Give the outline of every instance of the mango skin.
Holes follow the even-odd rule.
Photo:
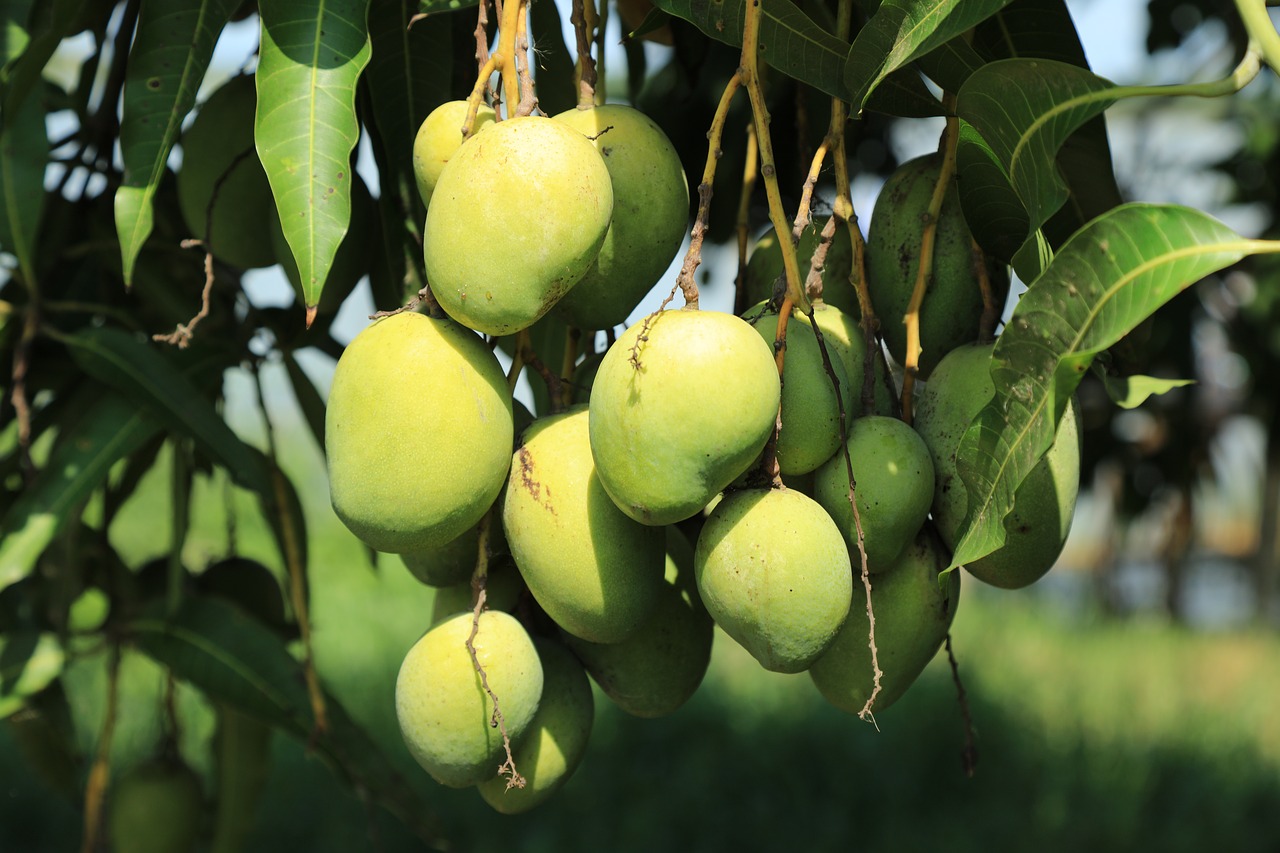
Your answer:
[[[775,451],[781,474],[798,475],[814,471],[835,453],[840,443],[840,401],[844,404],[846,412],[854,411],[850,383],[844,361],[829,346],[828,355],[839,389],[839,400],[830,376],[827,372],[813,327],[805,315],[794,311],[787,324],[786,347],[781,396],[781,426]],[[770,348],[774,343],[779,315],[762,304],[749,309],[743,315]]]
[[[662,530],[639,523],[619,510],[599,482],[591,452],[587,408],[582,406],[537,421],[526,431],[514,457],[502,507],[502,524],[514,560],[535,599],[552,619],[567,632],[593,642],[617,643],[631,635],[652,611],[661,589],[664,562]]]
[[[495,777],[478,785],[480,796],[495,810],[504,814],[516,814],[529,811],[547,800],[573,775],[585,752],[594,721],[594,697],[582,664],[563,646],[553,640],[540,638],[535,641],[544,674],[543,694],[537,711],[527,730],[512,751],[515,768],[527,780],[524,788],[508,787],[506,777]]]
[[[845,411],[849,419],[868,413],[862,411],[862,398],[866,375],[867,344],[857,318],[857,312],[851,313],[822,301],[812,302],[814,310],[814,321],[821,332],[832,358],[843,360],[849,381],[850,398],[845,400]],[[893,415],[895,402],[887,384],[887,367],[884,357],[874,358],[872,378],[874,384],[872,413],[880,415]],[[807,315],[803,320],[808,323]]]
[[[837,226],[826,256],[822,277],[823,282],[822,301],[856,318],[860,316],[856,292],[850,279],[853,262],[853,249],[847,226]],[[756,242],[747,265],[745,284],[747,305],[771,299],[776,281],[785,271],[775,228],[770,227]],[[827,222],[827,217],[818,217],[804,230],[796,247],[797,259],[803,288],[809,272],[813,254],[819,245],[821,233]]]
[[[590,396],[590,444],[601,484],[622,511],[643,524],[664,525],[692,517],[754,462],[773,430],[780,399],[780,383],[771,350],[749,324],[732,314],[683,309],[661,312],[633,325],[609,348],[599,366]]]
[[[596,258],[611,222],[615,202],[609,172],[599,153],[584,135],[565,124],[545,117],[529,116],[509,119],[486,127],[462,144],[442,170],[428,207],[424,235],[424,253],[428,279],[439,305],[452,317],[472,329],[491,335],[508,335],[534,324],[583,278]]]
[[[498,495],[507,476],[513,436],[512,402],[501,366],[479,337],[452,321],[406,312],[373,322],[352,341],[338,362],[331,388],[326,417],[326,447],[331,496],[335,512],[352,532],[376,550],[398,553],[442,547],[476,524]]]
[[[853,588],[851,564],[843,536],[825,511],[811,499],[790,489],[772,490],[747,489],[726,493],[707,519],[695,548],[695,571],[699,595],[715,622],[769,671],[796,673],[808,668],[832,642],[849,613]]]
[[[244,75],[231,79],[208,98],[181,139],[185,167],[178,172],[176,185],[182,217],[191,234],[204,241],[218,259],[239,269],[269,267],[278,261],[271,234],[280,228],[277,210],[265,172],[254,147],[254,127],[256,92],[254,75]],[[212,232],[206,233],[207,211],[216,185],[219,189],[212,216]]]
[[[909,305],[919,266],[923,223],[941,166],[936,153],[905,162],[888,178],[874,206],[866,244],[866,263],[869,293],[891,356],[900,364],[905,364],[906,330],[903,320]],[[946,354],[956,347],[976,340],[984,305],[974,260],[972,237],[964,218],[954,179],[945,194],[937,226],[932,276],[920,310],[920,342],[919,377],[926,378]],[[1008,291],[1008,277],[1004,267],[988,262],[988,273],[997,309],[1002,308]]]
[[[599,645],[566,635],[565,640],[606,696],[627,713],[641,718],[655,718],[673,713],[689,699],[700,685],[709,665],[715,626],[697,594],[691,546],[674,527],[666,527],[668,550],[664,583],[653,612],[630,637],[620,643]]]
[[[953,621],[960,594],[960,572],[952,571],[941,585],[937,575],[949,564],[949,553],[931,531],[925,530],[912,542],[893,569],[875,576],[871,584],[872,606],[876,622],[877,660],[882,671],[881,690],[871,710],[878,713],[889,708],[906,692],[940,648]],[[873,690],[873,673],[869,643],[869,622],[866,612],[866,595],[860,574],[854,581],[853,605],[849,616],[831,647],[808,669],[813,682],[827,701],[848,713],[860,713]]]
[[[608,167],[613,189],[614,205],[612,221],[598,256],[581,281],[557,304],[556,310],[575,326],[584,329],[607,329],[624,322],[638,303],[664,275],[682,244],[688,218],[689,201],[687,181],[679,156],[669,139],[652,119],[630,106],[612,104],[563,112],[553,117],[588,136]]]
[[[401,733],[411,755],[437,782],[450,787],[468,787],[495,777],[505,754],[500,728],[490,725],[494,704],[483,688],[465,644],[474,620],[470,613],[459,613],[432,628],[407,652],[396,681],[395,706]],[[538,709],[545,676],[535,646],[520,622],[504,612],[484,611],[473,644],[492,691],[498,698],[508,734],[514,744],[527,729]]]
[[[857,487],[855,494],[863,533],[869,573],[879,573],[891,568],[923,525],[933,500],[934,470],[928,447],[916,432],[901,419],[879,416],[867,416],[854,421],[849,431],[847,445]],[[849,479],[844,454],[839,451],[818,469],[815,479],[815,498],[834,519],[849,544],[851,561],[860,574],[861,561],[853,515],[848,499]]]
[[[465,120],[468,106],[466,100],[453,100],[441,104],[430,113],[419,127],[414,139],[412,161],[417,188],[424,204],[429,206],[432,195],[444,167],[464,141],[461,130]],[[480,104],[472,130],[472,135],[496,121],[495,114],[491,107]]]
[[[1048,572],[1061,553],[1069,533],[1078,494],[1080,474],[1080,440],[1076,408],[1072,400],[1064,414],[1054,442],[1014,495],[1014,509],[1004,521],[1006,543],[1000,549],[965,567],[975,577],[997,587],[1012,589],[1028,586]],[[914,425],[929,448],[935,468],[934,520],[947,547],[954,549],[967,511],[967,493],[956,467],[956,451],[968,426],[995,393],[989,367],[993,344],[959,347],[941,362],[919,396]]]
[[[181,761],[156,758],[144,762],[128,770],[111,786],[106,827],[111,849],[139,853],[180,853],[196,849],[204,814],[204,796],[201,780],[194,770]]]

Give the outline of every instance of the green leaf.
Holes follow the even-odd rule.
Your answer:
[[[1104,387],[1111,400],[1121,408],[1132,409],[1139,406],[1152,396],[1164,394],[1174,389],[1195,384],[1195,379],[1169,379],[1143,375],[1113,376],[1105,372],[1099,372]]]
[[[86,374],[120,391],[173,429],[192,438],[242,486],[260,494],[269,492],[270,482],[260,453],[244,443],[224,421],[212,404],[189,378],[156,348],[118,329],[110,327],[88,327],[63,338],[75,360]]]
[[[855,115],[863,109],[870,94],[889,73],[904,66],[964,32],[1007,5],[1009,0],[885,0],[859,32],[848,52],[843,74],[849,102]]]
[[[1004,541],[1003,521],[1012,507],[1015,492],[1052,443],[1059,420],[1084,371],[1097,354],[1110,347],[1187,286],[1251,253],[1280,252],[1280,242],[1246,240],[1204,213],[1180,206],[1128,204],[1097,218],[1066,242],[1042,275],[1021,298],[994,348],[990,370],[997,393],[968,428],[957,453],[957,467],[968,493],[968,516],[953,557],[952,567],[975,561],[1000,548]]]
[[[398,817],[428,844],[438,843],[438,822],[429,806],[396,770],[374,741],[351,718],[336,700],[326,695],[328,730],[315,730],[302,665],[290,655],[284,643],[271,630],[230,603],[211,597],[187,597],[172,619],[165,619],[162,607],[156,607],[127,625],[136,647],[215,700],[232,706],[309,744],[326,763]]]
[[[308,560],[308,542],[305,515],[297,492],[289,478],[278,465],[264,457],[264,462],[268,469],[271,485],[271,492],[260,496],[260,508],[271,529],[286,569],[291,573],[296,570],[305,581],[307,576]]]
[[[0,719],[6,718],[25,706],[27,699],[45,688],[62,672],[65,658],[62,647],[53,633],[39,633],[32,630],[0,635]]]
[[[453,11],[472,8],[478,5],[478,0],[419,0],[417,4],[419,14],[429,14]]]
[[[131,286],[134,263],[153,227],[152,201],[184,119],[194,104],[197,92],[209,64],[217,37],[240,3],[236,0],[146,0],[141,7],[137,31],[129,56],[123,94],[123,109],[120,130],[120,147],[125,169],[123,181],[115,194],[114,207],[126,287]]]
[[[33,256],[35,238],[45,198],[43,182],[48,152],[44,107],[39,97],[29,97],[22,101],[16,112],[5,114],[3,129],[0,134],[0,248],[15,255],[28,286],[35,288],[35,260]]]
[[[8,71],[14,62],[24,54],[32,38],[27,26],[34,0],[0,0],[0,85],[7,81]]]
[[[325,449],[325,402],[311,380],[302,369],[291,351],[285,350],[282,354],[282,359],[296,399],[306,422],[322,453]]]
[[[297,264],[309,317],[317,304],[337,250],[348,229],[351,212],[351,155],[360,134],[355,109],[356,84],[372,53],[366,25],[367,0],[327,0],[321,4],[305,0],[260,0],[261,42],[257,79],[256,146],[269,180],[287,241]]]
[[[81,417],[63,431],[34,482],[25,488],[0,523],[0,590],[29,575],[41,553],[76,515],[91,493],[105,482],[113,465],[136,451],[160,429],[158,424],[146,418],[136,405],[119,395],[111,392],[83,405]]]
[[[577,103],[577,91],[574,84],[575,68],[575,55],[567,47],[559,11],[554,0],[535,0],[531,7],[531,24],[535,47],[531,63],[535,68],[537,91],[540,108],[549,115],[555,115],[575,107]],[[659,28],[670,17],[653,8],[643,21],[646,26],[655,15],[661,17]]]
[[[762,5],[760,27],[760,57],[776,70],[834,97],[846,97],[842,71],[850,46],[817,25],[789,0],[760,0]],[[725,3],[712,0],[655,0],[654,6],[675,16],[691,22],[710,38],[734,46],[741,46],[746,5],[742,2]]]
[[[10,7],[7,24],[6,38],[9,42],[6,64],[0,70],[0,87],[3,103],[0,116],[14,115],[32,90],[41,83],[41,74],[62,39],[82,17],[81,10],[88,0],[45,0],[35,3],[19,0],[5,5]],[[22,16],[24,5],[32,10],[24,23]]]

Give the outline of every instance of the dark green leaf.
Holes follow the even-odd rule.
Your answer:
[[[268,468],[272,491],[260,496],[260,508],[271,529],[284,564],[289,573],[297,572],[306,580],[308,565],[308,542],[305,517],[299,497],[289,477],[272,461],[264,458],[264,463]]]
[[[311,744],[316,753],[347,779],[400,818],[427,843],[437,843],[438,821],[412,786],[399,775],[385,755],[331,696],[325,696],[329,727],[323,731],[315,730],[301,664],[290,655],[283,641],[268,628],[233,605],[213,597],[188,597],[171,620],[165,619],[162,608],[156,608],[132,622],[128,630],[139,649],[219,702],[225,703]]]
[[[319,5],[308,0],[260,0],[261,41],[257,80],[256,147],[272,188],[285,236],[298,266],[306,306],[316,307],[337,250],[348,229],[351,212],[351,155],[360,134],[355,109],[356,84],[372,53],[366,25],[367,0],[330,0]]]
[[[868,99],[865,107],[867,111],[908,118],[920,118],[944,115],[942,103],[929,89],[914,68],[898,69],[884,79]]]
[[[850,46],[816,24],[789,0],[761,0],[760,57],[775,69],[834,97],[846,97],[842,71]],[[691,23],[712,39],[734,46],[741,46],[746,5],[742,3],[727,3],[710,0],[655,0],[654,6]]]
[[[282,355],[285,368],[302,414],[322,453],[325,448],[325,402],[313,383],[301,368],[292,352],[284,351]]]
[[[964,32],[1005,6],[1009,0],[884,0],[859,33],[849,51],[843,74],[849,102],[855,115],[863,109],[870,94],[889,73],[904,66]]]
[[[1101,371],[1100,376],[1109,397],[1114,403],[1122,408],[1131,409],[1138,407],[1150,397],[1164,394],[1174,389],[1195,384],[1195,379],[1170,379],[1141,375],[1113,376]]]
[[[624,32],[623,39],[624,43],[641,38],[646,35],[657,31],[668,25],[671,17],[668,13],[655,7],[649,9],[640,24],[633,30],[629,32]]]
[[[26,704],[27,699],[45,688],[61,673],[65,658],[62,647],[55,634],[30,631],[19,631],[0,636],[0,719],[7,717],[19,710]]]
[[[39,97],[29,97],[22,101],[16,112],[5,114],[3,128],[0,132],[0,248],[15,255],[28,285],[35,288],[34,242],[44,200],[43,182],[48,151],[44,107]]]
[[[1012,508],[1015,491],[1051,445],[1062,413],[1092,357],[1116,343],[1185,287],[1253,252],[1280,252],[1280,243],[1244,239],[1204,213],[1177,206],[1130,204],[1095,219],[1064,244],[1040,278],[1022,296],[993,351],[991,373],[997,393],[969,427],[957,453],[957,467],[968,493],[968,517],[951,563],[955,566],[975,561],[999,548],[1004,542],[1003,521]]]
[[[23,55],[30,43],[31,35],[27,28],[34,0],[1,0],[0,5],[0,84],[7,82],[8,72],[13,63]]]
[[[113,327],[88,327],[64,338],[75,360],[88,375],[120,391],[170,427],[194,439],[211,458],[227,469],[233,478],[244,487],[261,494],[271,489],[268,476],[259,453],[244,443],[228,426],[211,403],[182,371],[155,347]]]
[[[114,200],[116,225],[121,247],[124,280],[127,286],[131,285],[134,262],[153,226],[152,200],[163,175],[170,150],[179,135],[183,120],[192,107],[220,32],[240,3],[236,0],[147,0],[141,7],[137,32],[130,52],[123,94],[120,144],[125,172]]]
[[[89,0],[43,0],[35,3],[15,2],[8,18],[10,22],[18,23],[24,5],[32,10],[25,27],[10,32],[12,47],[5,66],[0,69],[0,83],[3,107],[0,112],[4,116],[15,114],[32,89],[41,82],[41,74],[62,39],[81,17],[81,9]]]
[[[540,108],[549,115],[555,115],[577,106],[577,92],[574,84],[575,68],[575,58],[566,45],[559,11],[554,0],[536,0],[531,7],[531,23],[536,50],[531,61],[535,69],[538,99]],[[664,23],[668,17],[655,8],[646,18],[645,24],[656,15],[660,15]]]
[[[84,406],[81,417],[64,430],[34,482],[23,490],[0,524],[0,590],[29,575],[39,556],[80,509],[93,491],[105,482],[113,464],[139,449],[159,429],[158,424],[145,418],[137,406],[119,395],[113,393],[97,398]]]
[[[419,14],[430,14],[460,10],[474,7],[478,4],[478,0],[418,0],[417,5]]]

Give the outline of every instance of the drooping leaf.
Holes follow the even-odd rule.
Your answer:
[[[119,391],[171,428],[191,437],[215,461],[226,468],[233,478],[244,487],[262,495],[270,489],[270,483],[259,453],[244,443],[229,427],[209,400],[203,396],[191,379],[157,348],[113,327],[86,327],[63,339],[77,363],[86,374]]]
[[[850,46],[816,24],[789,0],[761,0],[760,43],[760,58],[779,71],[834,97],[846,97],[842,71]],[[714,0],[655,0],[654,6],[691,23],[712,39],[731,45],[741,46],[746,4],[718,2]]]
[[[259,497],[261,510],[271,529],[283,562],[290,574],[296,572],[306,582],[308,566],[308,543],[306,522],[300,499],[291,480],[276,463],[263,458],[270,477],[271,491]]]
[[[232,604],[213,597],[187,597],[171,620],[165,618],[162,607],[156,607],[129,623],[128,632],[139,649],[211,697],[308,743],[332,768],[394,814],[429,844],[439,843],[438,822],[431,809],[410,784],[400,776],[375,742],[354,722],[333,696],[326,696],[328,730],[315,730],[301,664],[289,654],[284,642],[261,623]]]
[[[129,57],[123,93],[120,145],[125,172],[114,199],[116,224],[121,247],[124,280],[127,286],[131,285],[134,262],[153,226],[152,200],[158,188],[170,152],[179,135],[183,120],[191,109],[210,60],[217,37],[239,4],[238,0],[147,0],[141,7],[137,31]]]
[[[56,635],[29,630],[0,634],[0,720],[23,708],[28,699],[49,685],[62,671],[65,655]]]
[[[1174,389],[1195,384],[1195,379],[1171,379],[1142,375],[1114,376],[1101,371],[1100,375],[1105,389],[1110,399],[1121,408],[1130,409],[1138,407],[1150,397],[1164,394]]]
[[[945,113],[941,101],[930,91],[913,67],[896,70],[886,77],[868,98],[865,107],[866,111],[908,118],[919,118],[941,116]]]
[[[316,307],[337,250],[348,229],[351,212],[351,155],[360,134],[355,109],[356,84],[370,57],[371,49],[366,23],[368,0],[327,0],[322,4],[305,0],[260,0],[261,42],[257,79],[256,146],[270,183],[285,236],[298,266],[307,311]]]
[[[843,74],[851,110],[855,115],[863,109],[870,94],[888,74],[922,56],[974,26],[1006,5],[1009,0],[885,0],[858,33],[849,51]]]
[[[535,48],[530,60],[535,72],[539,107],[549,115],[556,115],[577,105],[577,92],[574,85],[575,55],[570,52],[566,44],[559,10],[554,0],[535,0],[531,7],[531,24]],[[655,15],[661,16],[664,23],[668,16],[653,8],[651,15],[646,17],[646,22]]]
[[[34,243],[44,201],[43,183],[48,151],[44,107],[39,97],[28,97],[22,101],[16,112],[5,114],[0,132],[0,249],[15,254],[28,286],[35,288]]]
[[[285,350],[281,356],[296,399],[305,420],[322,453],[325,448],[325,403],[315,385],[302,369],[293,353]]]
[[[81,8],[95,0],[43,0],[35,3],[17,0],[8,16],[6,36],[9,53],[4,66],[0,69],[0,121],[8,121],[5,117],[16,113],[23,102],[41,81],[41,74],[60,42],[82,18]],[[22,12],[24,6],[30,10],[24,21]]]
[[[40,555],[78,511],[93,491],[105,482],[113,465],[137,450],[160,429],[158,422],[147,418],[137,406],[119,394],[110,393],[85,402],[81,416],[63,431],[34,482],[25,488],[0,523],[0,590],[28,576]]]
[[[952,567],[976,560],[998,549],[1005,542],[1003,525],[1019,486],[1052,443],[1059,420],[1083,372],[1098,353],[1111,346],[1187,286],[1251,253],[1280,251],[1280,243],[1244,239],[1205,213],[1173,205],[1129,204],[1093,220],[1063,245],[1049,266],[1021,298],[993,351],[991,373],[997,393],[968,428],[957,453],[957,467],[968,494],[968,516],[952,560]]]

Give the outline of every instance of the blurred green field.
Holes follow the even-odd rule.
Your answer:
[[[442,789],[417,769],[400,744],[392,703],[395,675],[404,652],[426,627],[432,596],[392,558],[380,558],[377,569],[330,513],[322,476],[298,480],[309,518],[316,655],[326,686],[383,746],[432,808],[442,836],[457,850],[871,850],[1277,850],[1280,836],[1280,638],[1266,633],[1195,634],[1153,621],[1111,622],[1064,613],[1033,590],[1011,595],[966,580],[953,634],[977,731],[980,760],[974,779],[961,772],[962,723],[945,658],[936,659],[916,686],[873,727],[827,706],[806,677],[766,673],[728,639],[719,634],[711,671],[695,699],[668,719],[628,718],[598,695],[596,727],[583,766],[551,803],[526,816],[504,817],[492,812],[473,791]],[[277,735],[272,772],[249,850],[397,851],[423,848],[396,820],[349,789],[299,742]],[[29,774],[7,729],[0,726],[0,850],[71,850],[79,845],[80,807]],[[159,736],[161,671],[146,658],[125,656],[121,721],[112,753],[117,770],[147,755]],[[165,552],[168,540],[164,471],[160,471],[113,527],[113,542],[132,565]],[[200,487],[185,560],[196,571],[227,551],[226,488],[220,482]],[[81,746],[90,751],[102,714],[103,655],[74,662],[67,680]],[[213,716],[195,690],[179,694],[183,753],[206,774]],[[236,549],[276,567],[272,545],[247,496],[234,491]],[[309,438],[301,433],[282,447],[289,470],[319,472],[323,463]]]

